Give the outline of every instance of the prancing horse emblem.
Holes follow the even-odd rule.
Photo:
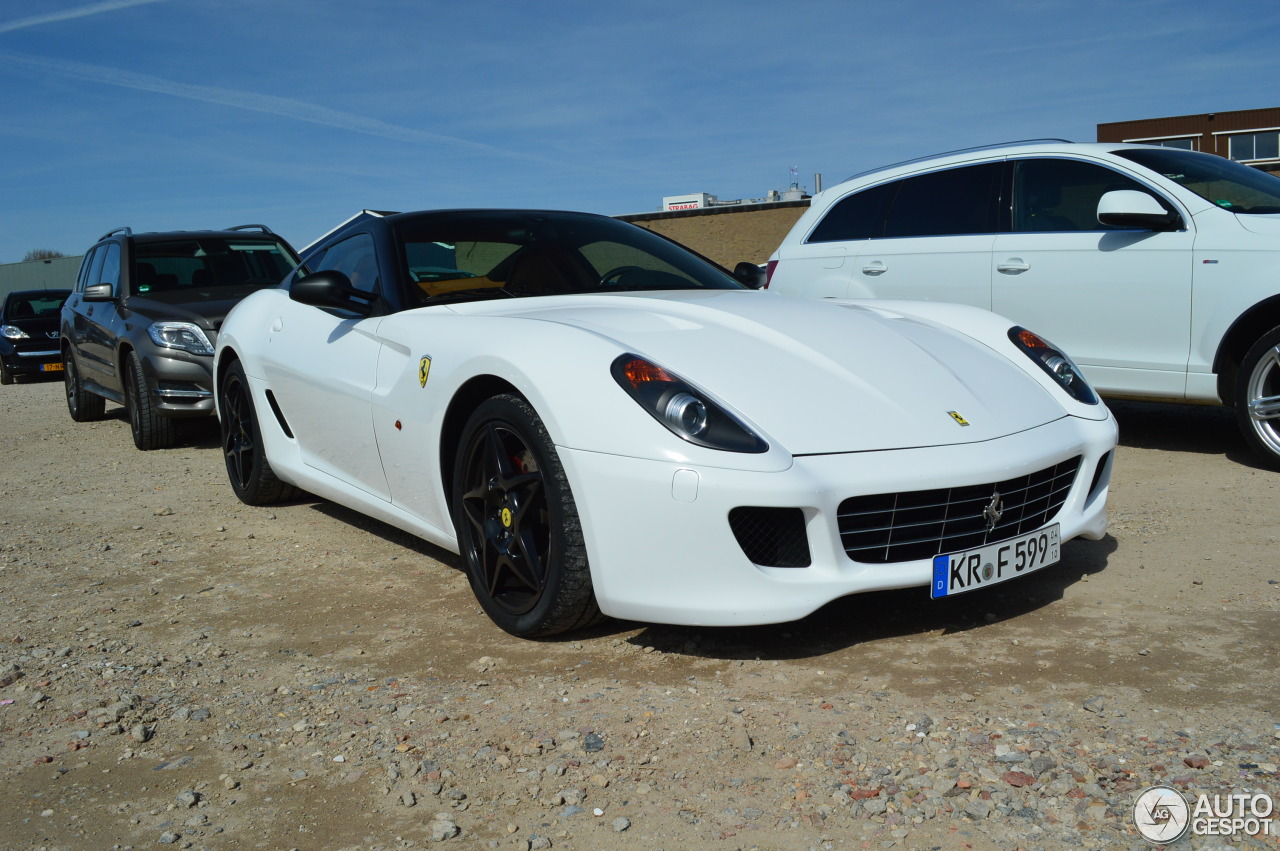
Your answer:
[[[998,524],[1004,512],[1001,494],[995,490],[990,501],[983,511],[982,515],[985,521],[987,533],[992,532]]]
[[[428,356],[423,356],[420,360],[418,375],[421,387],[425,387],[428,379],[431,363],[431,358]]]

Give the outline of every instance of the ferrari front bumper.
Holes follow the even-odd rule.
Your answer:
[[[1079,467],[1062,506],[1050,522],[1059,524],[1062,543],[1077,537],[1100,539],[1106,532],[1106,504],[1117,431],[1113,417],[1095,421],[1067,416],[1046,425],[983,443],[895,450],[795,457],[790,468],[780,472],[758,472],[655,461],[558,447],[582,522],[597,600],[604,613],[623,619],[692,625],[744,625],[784,622],[802,618],[832,600],[854,593],[919,586],[924,590],[932,580],[932,558],[874,564],[856,562],[846,553],[837,522],[837,507],[848,497],[962,487],[1024,476],[1079,456]],[[730,527],[729,512],[738,507],[775,507],[801,510],[808,551],[808,566],[774,567],[753,563]]]

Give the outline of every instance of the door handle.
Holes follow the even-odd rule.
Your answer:
[[[1010,258],[1004,262],[997,264],[996,268],[999,272],[1007,274],[1016,274],[1030,270],[1030,264],[1025,262],[1019,258]]]
[[[879,261],[874,261],[862,267],[862,272],[867,275],[876,276],[882,274],[887,271],[887,268],[883,262]]]

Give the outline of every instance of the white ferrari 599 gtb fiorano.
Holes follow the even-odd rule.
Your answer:
[[[936,598],[1009,580],[1059,562],[1065,541],[1102,536],[1117,426],[1067,355],[1030,331],[981,309],[932,303],[799,300],[761,291],[759,268],[743,263],[732,273],[647,230],[606,217],[567,212],[465,210],[360,215],[317,242],[280,288],[255,292],[234,309],[218,332],[215,377],[227,470],[236,494],[251,505],[289,498],[297,488],[351,507],[462,555],[473,590],[489,617],[512,634],[532,637],[583,627],[604,616],[700,626],[758,624],[798,619],[844,594],[916,586]]]

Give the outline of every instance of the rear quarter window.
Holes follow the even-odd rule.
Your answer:
[[[844,198],[837,202],[827,213],[814,229],[806,242],[818,243],[869,239],[873,237],[888,202],[897,190],[897,182],[872,187]]]

